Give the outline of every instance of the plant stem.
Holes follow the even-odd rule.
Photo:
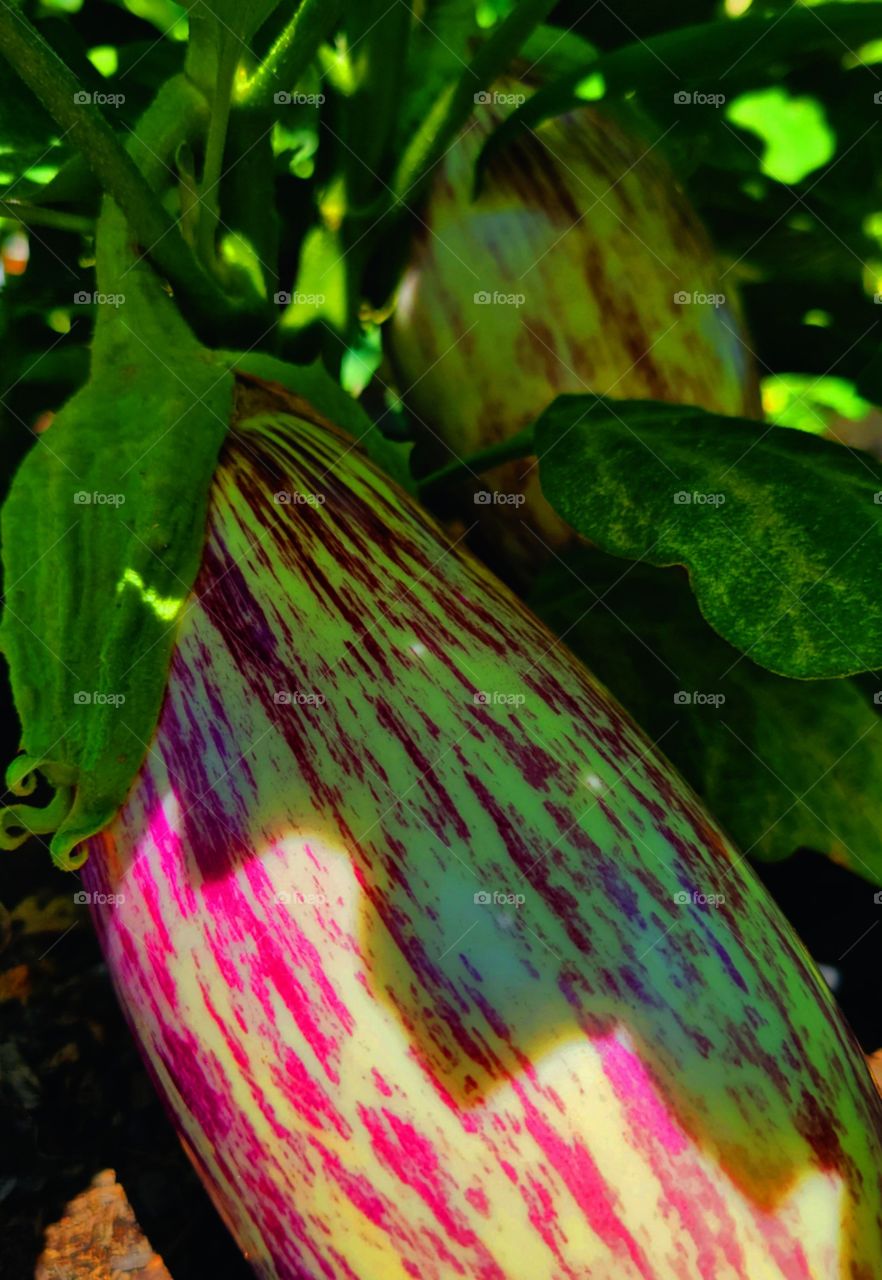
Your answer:
[[[92,346],[94,360],[113,360],[115,352],[122,358],[130,346],[133,331],[148,348],[160,350],[170,342],[178,353],[195,347],[196,341],[174,299],[168,296],[157,273],[132,245],[130,230],[117,203],[105,197],[96,229],[96,281],[100,293],[123,295],[126,307],[125,325],[112,307],[99,307]],[[185,145],[203,133],[207,122],[207,105],[201,93],[185,75],[179,74],[166,81],[137,123],[136,144],[144,158],[145,177],[153,185],[161,181],[180,146]]]
[[[424,496],[429,491],[447,480],[466,473],[472,474],[490,469],[505,462],[528,457],[534,452],[534,437],[533,426],[531,425],[509,439],[492,445],[466,459],[457,459],[418,481],[419,493]]]
[[[96,106],[75,101],[81,89],[75,76],[35,29],[15,8],[0,2],[0,50],[13,69],[41,101],[64,134],[84,156],[103,187],[121,209],[133,235],[180,294],[187,299],[196,314],[208,321],[229,308],[227,300],[217,284],[203,271],[185,243],[175,223],[136,164]]]
[[[201,203],[198,225],[198,250],[203,263],[209,271],[215,270],[215,239],[220,216],[219,192],[230,111],[232,88],[239,56],[239,42],[229,33],[224,31],[218,56],[217,74],[211,109],[202,178],[200,183]]]
[[[333,29],[339,18],[342,0],[303,0],[298,9],[274,43],[261,64],[251,78],[236,88],[234,104],[238,109],[264,108],[273,103],[273,96],[276,92],[287,91],[299,80],[314,57],[319,46]]]
[[[91,218],[29,204],[0,200],[0,217],[13,219],[27,226],[41,226],[84,234],[89,234],[94,230],[95,220]]]
[[[396,200],[404,201],[413,196],[472,112],[476,94],[485,89],[508,65],[536,26],[541,23],[553,7],[554,0],[522,0],[481,47],[456,84],[447,86],[400,159],[392,184]]]

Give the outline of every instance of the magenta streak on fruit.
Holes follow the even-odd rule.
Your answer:
[[[880,1105],[860,1054],[802,948],[743,862],[733,854],[680,780],[585,669],[478,562],[447,547],[433,524],[333,430],[291,418],[253,420],[230,437],[214,482],[206,546],[196,591],[182,620],[165,703],[150,753],[124,809],[92,844],[82,881],[96,897],[93,911],[114,981],[158,1087],[215,1202],[261,1276],[320,1280],[875,1280],[882,1272]]]

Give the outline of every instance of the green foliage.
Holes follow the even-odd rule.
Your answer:
[[[777,87],[739,96],[726,107],[726,117],[735,124],[755,132],[766,145],[760,168],[763,173],[782,183],[797,183],[831,159],[836,151],[836,140],[827,123],[821,105],[812,97],[793,97]]]
[[[882,557],[882,465],[840,446],[802,433],[712,414],[693,407],[563,395],[536,421],[535,442],[544,496],[577,531],[611,553],[661,566],[686,565],[702,613],[718,633],[772,672],[802,678],[836,676],[882,667],[882,613],[877,570]]]
[[[737,844],[749,857],[778,860],[805,846],[824,853],[875,883],[882,883],[878,798],[882,793],[882,722],[867,696],[850,680],[798,681],[777,676],[756,665],[716,635],[701,617],[682,572],[632,565],[588,548],[552,566],[537,586],[531,603],[613,692],[684,775]]]
[[[54,167],[66,153],[58,137],[59,132],[48,115],[34,97],[20,86],[16,86],[16,93],[0,92],[0,184],[7,190],[23,182],[31,186],[43,185],[34,175],[33,170],[38,165],[45,169],[48,161]],[[19,194],[24,196],[26,189],[19,187]]]
[[[579,106],[579,88],[588,74],[601,73],[611,94],[637,94],[648,106],[664,97],[678,106],[715,106],[704,101],[676,101],[676,95],[722,93],[724,101],[747,89],[778,82],[781,66],[793,66],[820,57],[841,59],[843,47],[847,50],[876,34],[879,10],[867,2],[846,5],[835,2],[816,6],[814,12],[801,5],[794,5],[783,15],[767,12],[747,15],[736,22],[722,20],[665,32],[649,40],[640,40],[599,56],[596,61],[542,88],[507,119],[487,145],[485,161],[517,133]]]
[[[856,393],[853,383],[841,378],[829,377],[816,378],[810,375],[791,374],[775,376],[765,380],[763,387],[763,400],[767,416],[775,425],[791,427],[820,435],[828,429],[833,416],[837,414],[850,421],[860,421],[871,411],[872,405]]]
[[[3,843],[16,844],[33,832],[54,832],[51,853],[61,867],[77,866],[74,846],[104,825],[122,803],[152,736],[165,686],[176,628],[200,564],[208,488],[230,417],[233,380],[214,357],[196,343],[146,266],[127,272],[129,295],[110,295],[102,322],[88,384],[72,398],[20,467],[2,511],[3,563],[6,600],[0,637],[23,730],[23,754],[11,766],[8,781],[15,794],[28,797],[40,773],[57,791],[46,812],[22,804],[3,811]]]

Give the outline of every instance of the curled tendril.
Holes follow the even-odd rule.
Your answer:
[[[36,788],[38,780],[37,773],[40,767],[41,762],[38,758],[28,756],[23,754],[17,757],[11,762],[6,771],[5,779],[7,787],[15,796],[30,796]]]
[[[0,811],[0,849],[11,850],[17,848],[32,835],[44,835],[55,832],[70,812],[74,801],[74,788],[60,785],[51,800],[44,806],[21,804],[11,805]],[[16,784],[19,789],[12,787],[16,794],[28,795],[33,792],[35,784],[28,780],[32,773],[27,771]],[[78,864],[75,859],[67,857],[65,861],[65,868],[75,869]]]
[[[68,766],[22,753],[7,766],[5,778],[7,788],[15,796],[26,798],[34,794],[41,777],[54,789],[54,794],[47,804],[42,806],[31,804],[12,804],[0,810],[0,850],[14,850],[31,837],[56,833],[73,808],[75,795],[74,772]],[[77,870],[86,859],[86,852],[73,856],[67,851],[60,855],[53,849],[52,858],[62,870]]]
[[[75,871],[80,869],[87,860],[89,853],[87,844],[81,843],[76,846],[76,851],[72,852],[74,845],[74,841],[66,840],[60,845],[56,837],[51,843],[50,850],[54,864],[62,871]]]

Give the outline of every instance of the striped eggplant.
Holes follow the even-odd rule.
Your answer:
[[[858,1049],[812,963],[769,898],[667,764],[596,681],[482,565],[457,547],[342,434],[304,406],[299,416],[265,412],[240,423],[227,439],[213,483],[201,570],[180,622],[160,723],[127,803],[90,845],[82,877],[113,979],[158,1088],[214,1201],[259,1276],[306,1280],[873,1280],[882,1274],[882,1107]]]
[[[475,163],[487,138],[530,88],[515,80],[500,81],[441,163],[416,229],[411,256],[386,333],[386,350],[417,429],[419,454],[428,470],[472,455],[509,438],[534,420],[558,394],[592,392],[624,399],[645,398],[698,405],[726,414],[760,416],[758,385],[731,279],[724,275],[705,230],[659,151],[606,108],[589,106],[545,123],[510,145],[488,166],[478,198],[474,197]],[[518,462],[500,466],[481,479],[476,488],[526,496],[526,505],[470,505],[475,485],[467,486],[468,522],[479,521],[475,542],[499,568],[523,568],[522,579],[544,554],[528,523],[551,548],[566,545],[571,532],[542,498],[535,466]]]

